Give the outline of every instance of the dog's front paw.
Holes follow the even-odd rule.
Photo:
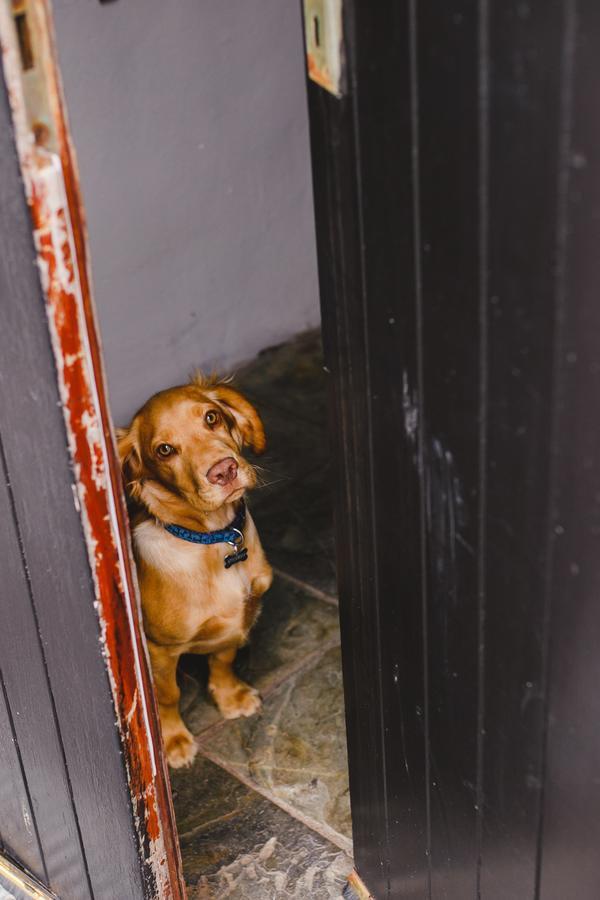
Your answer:
[[[185,767],[191,764],[197,753],[198,749],[195,741],[191,733],[186,729],[175,732],[165,739],[165,748],[168,764],[175,769]]]
[[[239,680],[235,686],[219,687],[210,684],[210,691],[221,714],[226,719],[232,719],[240,717],[248,717],[258,712],[262,704],[258,691]]]

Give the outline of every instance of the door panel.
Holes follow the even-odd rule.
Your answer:
[[[25,866],[41,880],[48,881],[37,832],[37,823],[34,816],[26,783],[24,777],[19,748],[15,735],[12,712],[9,708],[6,688],[0,670],[0,808],[3,813],[0,835],[0,852],[22,860]]]
[[[540,876],[541,900],[559,900],[575,892],[578,899],[591,900],[600,896],[600,876],[597,849],[600,838],[600,743],[598,736],[600,717],[600,620],[598,599],[600,595],[600,430],[598,423],[600,387],[600,318],[598,305],[600,226],[600,120],[597,114],[600,89],[600,9],[596,3],[569,4],[564,26],[563,82],[562,137],[558,190],[556,289],[557,328],[554,376],[556,398],[551,445],[551,514],[547,572],[548,594],[548,701],[546,762],[544,790],[543,849]]]
[[[480,543],[479,503],[481,498],[479,421],[481,356],[479,310],[479,267],[480,213],[476,174],[478,167],[478,70],[473,48],[477,44],[478,20],[476,4],[468,2],[441,5],[433,0],[420,5],[413,39],[414,75],[418,92],[417,140],[418,162],[420,251],[417,260],[421,285],[421,349],[423,369],[420,390],[423,421],[426,553],[424,589],[427,613],[429,722],[430,836],[431,893],[437,897],[471,897],[477,874],[477,777],[479,752],[476,722],[478,718],[479,620],[478,547]]]
[[[0,658],[2,662],[3,712],[2,740],[5,750],[0,756],[1,778],[3,787],[1,803],[3,844],[6,850],[25,865],[30,871],[65,897],[89,897],[88,879],[75,812],[72,808],[70,784],[54,710],[47,669],[33,604],[34,600],[27,577],[27,562],[21,548],[9,490],[10,478],[3,464],[0,492],[0,542],[3,564],[3,612],[0,633]]]
[[[482,841],[481,885],[483,897],[535,896],[538,840],[540,835],[545,701],[544,679],[546,586],[551,423],[553,399],[552,371],[556,315],[554,311],[558,157],[560,141],[561,51],[564,35],[564,3],[551,2],[532,6],[524,16],[509,5],[493,4],[490,9],[488,46],[484,61],[489,68],[489,106],[484,119],[488,142],[487,215],[484,225],[487,235],[487,350],[485,550],[485,679],[482,690],[485,725],[482,784],[485,801]]]
[[[597,302],[600,151],[597,105],[600,89],[600,17],[592,1],[407,3],[344,3],[346,94],[339,99],[308,82],[326,363],[331,374],[332,440],[337,462],[337,537],[355,855],[358,872],[375,896],[494,900],[599,896],[600,884],[596,847],[600,805],[596,778],[600,753],[596,659],[600,642],[598,503],[600,307]]]

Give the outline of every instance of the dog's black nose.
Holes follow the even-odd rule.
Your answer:
[[[208,470],[207,475],[208,480],[211,484],[226,485],[232,482],[237,478],[238,470],[237,462],[231,457],[227,457],[217,462]]]

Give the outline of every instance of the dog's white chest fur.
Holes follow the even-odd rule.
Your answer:
[[[137,556],[164,579],[173,582],[173,606],[178,608],[175,618],[182,628],[181,639],[192,642],[205,621],[215,616],[227,621],[231,636],[241,631],[245,604],[250,592],[250,580],[248,563],[239,563],[225,571],[223,558],[234,551],[228,544],[202,545],[187,542],[170,534],[154,520],[146,520],[134,528],[133,537]],[[208,554],[212,557],[211,565],[207,565]]]
[[[165,529],[153,520],[146,520],[134,528],[133,537],[136,550],[143,560],[154,569],[166,574],[171,573],[177,576],[193,575],[199,564],[199,546],[170,535]]]

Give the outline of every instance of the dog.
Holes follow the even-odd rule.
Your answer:
[[[180,716],[176,671],[179,658],[184,653],[207,654],[209,669],[208,690],[223,717],[228,719],[255,714],[262,705],[257,691],[237,677],[232,668],[238,648],[246,642],[259,613],[262,596],[272,583],[272,570],[266,558],[243,495],[258,483],[254,467],[241,455],[245,446],[260,455],[266,447],[264,427],[255,408],[228,382],[197,374],[189,384],[164,390],[152,396],[136,414],[127,429],[117,429],[117,445],[128,499],[132,537],[141,595],[143,620],[158,705],[167,761],[173,769],[191,764],[198,748]]]

